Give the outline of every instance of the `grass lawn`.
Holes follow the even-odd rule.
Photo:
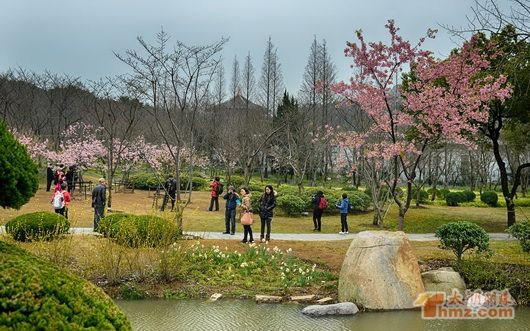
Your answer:
[[[438,226],[447,222],[458,220],[468,220],[479,224],[489,232],[503,232],[505,229],[506,209],[501,207],[496,208],[469,206],[450,207],[437,205],[428,205],[417,208],[412,206],[406,214],[405,225],[405,231],[412,233],[425,233],[434,232]],[[193,192],[192,201],[184,211],[184,230],[191,231],[224,231],[224,201],[220,201],[220,212],[207,212],[210,198],[209,192]],[[113,195],[113,210],[139,214],[162,214],[158,210],[153,208],[153,197],[146,191],[137,190],[133,193],[119,193]],[[9,220],[21,214],[36,211],[52,211],[51,198],[51,193],[40,189],[28,204],[24,205],[20,210],[6,209],[0,210],[0,225],[4,224]],[[272,231],[279,233],[311,233],[313,228],[311,216],[290,217],[276,213],[273,220]],[[81,227],[92,227],[93,211],[90,205],[90,193],[85,200],[83,193],[78,192],[71,204],[69,213],[72,226]],[[379,229],[372,225],[372,212],[347,216],[350,232]],[[336,233],[340,231],[340,218],[338,214],[332,215],[325,213],[322,219],[322,233]],[[396,229],[397,219],[397,210],[395,206],[390,209],[386,219],[386,229],[392,230]],[[524,214],[530,215],[530,207],[516,207],[517,219],[522,219]],[[170,213],[166,213],[166,217],[172,217]]]

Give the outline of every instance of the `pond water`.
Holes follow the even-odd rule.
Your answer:
[[[421,320],[420,311],[378,312],[359,313],[353,316],[311,318],[300,313],[304,305],[286,304],[257,304],[250,300],[221,299],[217,302],[210,302],[203,300],[155,300],[117,301],[118,306],[127,314],[134,330],[357,330],[367,330],[371,331],[384,330],[398,331],[403,330],[411,331],[420,330],[467,330],[493,331],[508,330],[530,330],[530,307],[517,307],[515,313],[515,320]]]

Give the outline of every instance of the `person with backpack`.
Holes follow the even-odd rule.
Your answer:
[[[236,218],[236,210],[238,203],[239,197],[235,191],[234,193],[234,187],[230,185],[228,188],[228,192],[223,196],[223,199],[226,200],[225,223],[226,230],[222,234],[228,234],[233,235],[235,234],[236,224],[235,220]]]
[[[68,218],[68,206],[71,200],[70,194],[66,191],[66,183],[62,183],[64,184],[61,184],[52,197],[52,198],[51,202],[54,208],[55,212],[56,213],[60,214],[66,218]]]
[[[165,192],[162,204],[161,211],[164,211],[166,205],[168,200],[168,197],[171,201],[171,212],[172,210],[173,212],[176,199],[177,182],[176,181],[173,176],[174,175],[169,175],[164,187]]]
[[[106,204],[106,182],[104,178],[100,178],[98,181],[98,185],[93,189],[92,194],[92,206],[94,209],[94,231],[96,231],[99,223],[100,219],[104,217],[105,208]]]
[[[349,200],[346,193],[342,193],[342,200],[336,206],[339,210],[340,208],[341,226],[341,232],[338,233],[340,234],[349,234],[348,230],[347,217],[349,209]]]
[[[321,232],[321,219],[324,209],[326,209],[328,204],[326,198],[325,200],[324,193],[321,191],[317,191],[312,200],[313,208],[313,219],[314,227],[313,231],[316,231]]]
[[[261,223],[261,230],[260,241],[268,243],[270,240],[271,225],[273,214],[273,210],[276,206],[276,202],[275,193],[271,185],[267,185],[264,192],[259,200],[259,211]],[[265,226],[267,230],[265,238],[264,236]]]
[[[222,194],[223,188],[222,184],[220,183],[220,179],[219,177],[215,177],[213,181],[212,181],[210,185],[211,191],[211,198],[210,205],[208,210],[211,212],[215,203],[215,211],[219,211],[219,206],[218,197]]]

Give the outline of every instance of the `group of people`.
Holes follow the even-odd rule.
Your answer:
[[[236,222],[237,208],[240,207],[239,217],[244,229],[244,236],[242,242],[254,242],[251,224],[243,219],[248,219],[248,213],[252,217],[253,212],[251,204],[251,196],[248,188],[242,187],[238,195],[234,190],[234,186],[229,186],[226,194],[221,197],[226,201],[225,218],[225,230],[224,234],[234,235],[236,230]],[[265,186],[264,192],[260,197],[258,204],[258,209],[261,225],[260,241],[265,242],[269,242],[273,215],[273,210],[276,205],[276,193],[271,185]],[[328,203],[322,191],[318,191],[312,198],[314,231],[321,232],[322,215],[325,209],[328,207]],[[349,233],[347,218],[350,207],[349,199],[346,193],[342,193],[342,199],[334,206],[340,210],[341,226],[341,231],[338,233],[344,235]],[[218,176],[210,183],[211,193],[211,197],[209,211],[219,211],[219,198],[223,192],[223,187]]]
[[[235,192],[234,186],[230,185],[226,193],[222,197],[226,201],[225,214],[225,230],[223,234],[235,235],[237,210],[239,206],[239,217],[244,229],[244,236],[241,243],[254,242],[252,228],[254,211],[251,202],[251,195],[249,189],[245,187],[241,188],[239,194]],[[271,185],[266,185],[263,192],[258,201],[258,212],[261,222],[260,241],[269,243],[270,239],[273,211],[276,206],[276,193]],[[71,199],[72,188],[68,184],[68,177],[64,173],[60,164],[54,173],[53,181],[55,182],[54,191],[51,201],[56,213],[60,214],[68,218],[68,209]],[[104,212],[106,204],[106,182],[104,178],[100,178],[92,193],[92,208],[94,208],[94,232],[97,228],[100,219],[104,217]],[[323,212],[329,205],[322,191],[318,191],[312,198],[314,231],[321,231],[321,220]],[[176,198],[177,182],[171,174],[163,186],[165,192],[161,210],[164,211],[167,202],[171,200],[171,210],[173,210]],[[219,211],[219,198],[225,189],[218,176],[210,183],[211,193],[211,199],[208,211],[212,211],[215,205],[215,211]],[[350,208],[349,200],[345,192],[335,207],[340,210],[341,220],[341,230],[338,234],[348,234],[347,216]],[[75,166],[68,169],[75,173]]]
[[[225,234],[235,235],[236,229],[236,220],[237,210],[239,206],[239,218],[244,230],[244,236],[241,243],[252,243],[254,240],[252,228],[254,211],[251,202],[251,195],[249,189],[245,187],[241,188],[239,194],[235,192],[234,188],[231,184],[222,198],[226,201],[225,218]],[[258,211],[261,223],[260,241],[268,243],[270,240],[271,226],[273,215],[273,211],[276,206],[276,199],[274,190],[271,185],[266,185],[264,191],[260,197],[258,203]],[[223,192],[223,186],[220,182],[217,176],[210,185],[211,191],[211,198],[209,211],[213,211],[214,204],[216,212],[220,209],[218,200]]]
[[[56,187],[64,183],[66,184],[66,188],[69,193],[73,194],[75,188],[75,184],[79,178],[78,170],[76,165],[72,165],[66,168],[63,164],[56,164],[54,167],[50,162],[47,166],[47,184],[46,191],[50,192],[52,184]]]
[[[314,227],[313,231],[321,232],[321,220],[323,212],[328,206],[328,203],[322,191],[317,191],[315,195],[312,197],[313,213],[313,221]],[[334,206],[340,210],[341,224],[341,230],[338,234],[349,234],[348,228],[347,217],[350,207],[349,200],[346,193],[342,193],[342,199]]]

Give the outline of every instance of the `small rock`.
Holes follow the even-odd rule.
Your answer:
[[[327,297],[317,300],[317,303],[320,305],[331,303],[334,300],[330,297]]]
[[[291,301],[302,302],[311,302],[315,299],[315,295],[307,295],[303,296],[291,296],[290,299]]]
[[[223,295],[220,293],[215,293],[210,297],[210,301],[216,301],[221,298],[222,298]]]
[[[465,283],[461,276],[450,267],[445,267],[436,270],[432,270],[422,273],[421,275],[426,291],[431,292],[445,292],[449,296],[451,295],[454,289],[458,289],[462,293],[465,291],[466,287]]]
[[[255,301],[258,303],[279,303],[281,302],[283,298],[280,296],[276,296],[260,295],[256,295],[255,297]]]
[[[356,314],[359,310],[355,304],[351,302],[344,302],[340,303],[327,305],[313,305],[305,307],[302,311],[303,314],[311,316],[337,315],[352,315]]]

